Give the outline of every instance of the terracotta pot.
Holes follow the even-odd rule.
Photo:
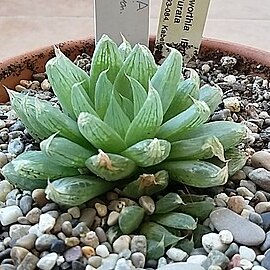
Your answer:
[[[270,53],[265,51],[260,50],[242,45],[233,43],[211,39],[204,39],[200,51],[199,58],[203,58],[207,60],[215,59],[219,59],[224,55],[234,55],[238,60],[238,69],[246,71],[246,73],[257,74],[265,77],[270,75]],[[31,79],[32,73],[44,72],[45,63],[54,56],[53,46],[49,46],[8,59],[0,63],[0,102],[3,103],[8,101],[8,96],[3,86],[13,89],[18,84],[21,79]],[[74,41],[69,41],[57,44],[66,55],[73,60],[74,60],[77,55],[85,52],[92,55],[94,48],[94,39],[92,38]],[[150,48],[153,49],[154,43],[154,37],[150,37]]]

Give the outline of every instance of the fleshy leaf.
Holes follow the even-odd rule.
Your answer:
[[[106,153],[105,153],[101,150],[99,150],[99,154],[97,155],[92,156],[86,160],[85,164],[86,164],[87,168],[93,172],[95,174],[108,181],[115,181],[126,178],[127,177],[131,175],[135,172],[137,168],[135,163],[131,160],[129,159],[116,154]]]
[[[221,161],[225,162],[224,151],[223,145],[220,142],[217,137],[213,136],[200,136],[202,137],[191,138],[193,139],[182,140],[172,143],[172,148],[170,154],[168,158],[170,160],[186,160],[207,159],[211,158],[214,156],[218,157]]]
[[[198,101],[194,99],[194,101],[193,99],[194,104],[188,108],[188,109],[176,116],[164,123],[160,128],[157,134],[158,137],[164,139],[168,139],[166,140],[173,141],[178,140],[179,134],[180,134],[189,128],[199,126],[208,120],[208,119],[210,115],[210,110],[206,103],[203,101]]]
[[[163,235],[162,239],[159,241],[151,240],[147,240],[147,259],[149,260],[153,259],[156,260],[163,256],[165,252],[165,246],[164,242],[165,236]]]
[[[143,86],[136,80],[133,78],[128,76],[128,78],[130,82],[132,90],[133,99],[134,111],[134,116],[132,117],[135,117],[138,113],[142,107],[144,103],[147,98],[147,93]]]
[[[199,88],[197,84],[191,79],[190,78],[183,81],[182,81],[178,84],[176,92],[174,98],[171,103],[169,108],[164,116],[164,120],[166,121],[184,111],[188,108],[193,104],[193,102],[192,98],[197,99],[199,98]]]
[[[104,118],[104,122],[106,123],[116,131],[120,136],[123,140],[125,137],[125,136],[130,124],[130,120],[129,119],[120,106],[116,100],[114,93],[112,93],[110,102],[106,113]]]
[[[129,99],[132,100],[132,91],[129,80],[126,75],[130,76],[136,80],[146,89],[148,89],[149,81],[157,70],[157,66],[155,63],[154,57],[150,51],[146,46],[137,44],[134,47],[132,51],[124,63],[116,78],[114,86],[115,88],[120,94]]]
[[[158,92],[160,96],[162,103],[163,109],[163,113],[165,114],[171,103],[174,98],[177,88],[177,86],[180,80],[180,75],[182,71],[182,56],[180,52],[175,49],[171,48],[171,51],[169,55],[159,68],[152,78],[151,83]]]
[[[215,110],[222,101],[222,98],[223,94],[222,90],[219,86],[215,85],[217,86],[204,85],[206,86],[201,87],[199,93],[199,100],[206,102],[210,109],[211,113],[212,114],[213,114]]]
[[[171,146],[169,142],[165,140],[160,140],[156,138],[152,139],[147,139],[139,142],[134,145],[131,146],[121,153],[121,155],[125,156],[131,159],[136,162],[137,165],[141,167],[147,167],[155,165],[161,162],[167,158],[170,152],[171,148]]]
[[[152,220],[164,226],[173,228],[177,229],[190,230],[195,230],[197,226],[197,222],[189,215],[181,213],[173,212],[169,213],[163,214],[159,214],[151,216],[151,220]]]
[[[77,118],[81,112],[87,112],[97,117],[99,117],[98,116],[96,112],[93,108],[93,104],[91,100],[83,88],[81,84],[82,83],[77,83],[73,85],[71,93],[71,102],[73,109],[73,111],[76,117]]]
[[[71,91],[74,84],[80,82],[82,83],[82,88],[86,91],[88,91],[90,86],[90,78],[86,72],[77,66],[68,58],[61,52],[59,48],[55,48],[56,57],[49,60],[46,64],[46,73],[54,92],[58,99],[64,112],[74,119],[75,119],[71,102]]]
[[[155,135],[162,122],[163,116],[162,104],[158,92],[150,85],[147,98],[144,104],[139,112],[130,125],[125,138],[127,145],[132,145],[142,140],[155,137]]]
[[[94,102],[95,95],[95,91],[96,83],[102,71],[108,70],[107,76],[109,80],[113,83],[120,69],[123,64],[122,58],[115,42],[111,40],[108,36],[104,34],[98,42],[95,49],[92,59],[90,74],[91,84],[89,93],[90,97]]]
[[[156,205],[155,214],[161,214],[170,212],[178,208],[179,208],[180,205],[184,204],[184,203],[180,196],[176,193],[169,193],[167,194],[156,202]]]
[[[107,124],[100,119],[88,113],[81,113],[78,118],[78,126],[81,133],[90,143],[98,149],[102,149],[107,152],[116,153],[123,151],[126,147],[125,143],[117,133],[114,129],[113,129]]]
[[[121,33],[122,40],[123,40],[121,44],[120,44],[118,48],[123,60],[124,62],[125,60],[130,54],[132,50],[131,44],[127,41],[123,35]]]
[[[98,78],[95,89],[95,109],[100,118],[103,119],[104,117],[110,102],[113,89],[113,86],[111,82],[108,78],[107,76],[108,70],[104,70],[106,71],[101,72]]]
[[[154,222],[147,222],[143,224],[140,230],[140,233],[144,235],[145,235],[148,240],[153,240],[159,242],[161,241],[164,236],[164,246],[167,247],[175,244],[180,240],[183,238],[181,237],[176,236],[171,233],[165,228],[161,225],[158,224]]]
[[[167,162],[164,162],[156,166],[160,169],[161,168],[168,171],[171,180],[180,182],[187,185],[201,188],[205,188],[222,185],[226,183],[228,179],[228,167],[227,163],[223,168],[221,168],[209,162],[203,161],[171,161]]]

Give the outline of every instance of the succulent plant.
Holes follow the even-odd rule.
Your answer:
[[[225,121],[206,123],[222,99],[222,91],[216,86],[207,85],[200,88],[200,78],[194,69],[186,69],[187,77],[182,74],[182,56],[178,51],[172,48],[168,57],[160,66],[156,64],[152,54],[146,46],[138,44],[132,48],[125,39],[119,47],[105,34],[98,42],[92,58],[90,74],[79,68],[57,48],[55,50],[56,56],[46,64],[46,73],[60,104],[60,108],[46,101],[9,90],[12,107],[23,122],[32,136],[40,141],[40,151],[25,152],[4,167],[1,172],[12,183],[24,189],[46,188],[46,192],[49,198],[60,204],[78,205],[117,186],[123,188],[123,193],[135,198],[145,195],[151,195],[167,187],[171,180],[197,187],[210,187],[224,184],[228,177],[228,164],[223,153],[239,144],[246,135],[246,129],[243,125]],[[212,161],[214,157],[219,160],[218,164]]]

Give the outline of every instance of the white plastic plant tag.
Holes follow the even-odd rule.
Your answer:
[[[192,57],[196,57],[198,53],[206,20],[210,2],[210,0],[162,0],[156,44],[155,53],[161,56],[161,61],[168,55],[169,50],[166,46],[177,48],[183,55],[186,64]]]
[[[95,0],[95,37],[97,41],[104,33],[110,36],[113,40],[119,44],[123,41],[120,34],[121,32],[129,42],[134,46],[137,42],[148,46],[149,34],[149,0]]]

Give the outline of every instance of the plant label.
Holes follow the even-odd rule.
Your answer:
[[[123,41],[120,34],[121,32],[129,42],[133,45],[137,43],[148,45],[149,35],[149,0],[95,0],[95,37],[98,41],[102,35],[105,34],[109,35],[113,40],[119,44]]]
[[[179,50],[183,54],[185,63],[186,63],[192,58],[197,56],[201,42],[210,2],[210,0],[162,0],[156,43],[155,54],[161,55],[161,61],[166,57],[169,51],[169,47],[173,47]]]

